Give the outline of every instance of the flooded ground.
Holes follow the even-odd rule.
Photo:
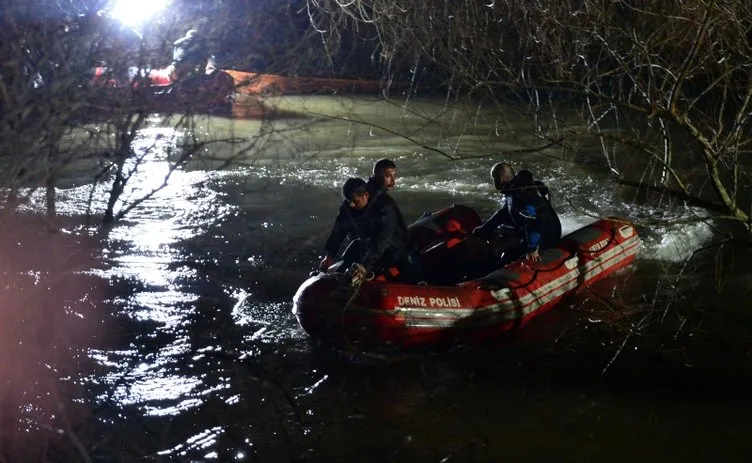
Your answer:
[[[732,319],[717,316],[729,306],[743,307],[750,295],[749,252],[734,250],[736,276],[718,282],[711,271],[693,266],[674,293],[679,265],[712,237],[711,223],[684,220],[702,212],[648,201],[613,186],[604,171],[575,159],[559,159],[557,151],[503,154],[537,145],[536,130],[498,115],[447,106],[442,102],[417,102],[402,106],[378,101],[290,97],[285,104],[310,116],[277,122],[273,128],[257,121],[204,120],[196,130],[205,136],[264,136],[265,143],[237,164],[218,172],[210,169],[233,155],[230,144],[212,145],[207,157],[174,174],[169,186],[107,233],[93,233],[83,219],[92,188],[72,171],[58,195],[63,231],[46,238],[42,222],[28,216],[41,210],[42,198],[13,220],[3,240],[2,375],[2,449],[30,460],[165,461],[592,461],[747,460],[750,402],[746,396],[750,356],[743,332],[744,314],[718,337],[709,328]],[[607,280],[495,345],[371,355],[319,347],[310,341],[291,314],[291,296],[317,263],[338,205],[340,184],[348,176],[367,176],[375,159],[390,156],[399,166],[398,188],[393,194],[408,221],[452,203],[465,203],[487,216],[498,204],[487,176],[491,164],[502,159],[530,169],[550,187],[566,233],[603,215],[622,215],[637,223],[644,241],[638,262],[631,271]],[[143,167],[129,194],[134,197],[164,179],[167,152],[156,152]],[[652,307],[677,331],[659,355],[652,349],[655,332],[639,323]],[[64,456],[50,456],[46,446],[62,442],[72,451]],[[705,309],[701,318],[681,319],[687,304]],[[146,141],[171,129],[155,127],[142,135]],[[455,160],[449,158],[496,154],[483,159]]]

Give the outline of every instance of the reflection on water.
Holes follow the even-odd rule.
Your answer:
[[[34,217],[7,215],[0,234],[0,457],[13,461],[41,461],[49,458],[50,448],[62,442],[70,442],[72,433],[91,418],[84,399],[86,391],[83,375],[92,370],[93,362],[86,354],[88,348],[100,346],[110,333],[106,312],[112,308],[104,304],[109,294],[107,285],[99,279],[90,277],[87,273],[96,263],[97,250],[100,245],[97,240],[83,238],[69,231],[67,222],[60,233],[48,235],[45,221]],[[80,458],[75,451],[73,457]]]
[[[107,294],[75,295],[112,315],[117,330],[103,338],[104,345],[81,345],[96,369],[72,368],[72,376],[96,398],[96,435],[105,437],[93,453],[106,459],[248,460],[471,461],[574,459],[696,459],[711,452],[692,437],[703,430],[684,417],[689,406],[698,422],[713,421],[717,443],[726,445],[741,434],[731,423],[744,413],[731,407],[696,404],[666,396],[655,399],[648,383],[623,396],[592,388],[614,349],[608,345],[585,361],[575,354],[573,333],[597,330],[581,321],[590,309],[609,300],[642,301],[654,285],[634,275],[604,282],[597,289],[546,317],[498,348],[399,353],[381,357],[320,349],[310,343],[290,313],[292,293],[316,264],[339,202],[341,181],[351,175],[367,176],[375,159],[390,155],[399,165],[398,189],[393,193],[408,220],[456,201],[470,204],[487,216],[498,204],[487,177],[491,163],[503,159],[532,170],[550,186],[566,232],[590,222],[597,215],[623,215],[641,223],[673,222],[696,213],[679,207],[669,210],[630,201],[608,181],[605,173],[574,166],[537,153],[458,162],[416,146],[415,141],[452,153],[486,153],[529,145],[535,140],[521,123],[503,135],[494,116],[465,117],[460,110],[429,102],[409,109],[373,103],[350,106],[379,124],[358,124],[350,120],[319,121],[294,137],[282,137],[249,165],[218,172],[205,171],[197,160],[188,170],[172,172],[171,182],[109,232],[100,256],[86,268],[86,274],[108,284]],[[123,204],[161,185],[169,169],[169,151],[176,146],[177,134],[156,127],[144,132],[136,149],[154,148],[141,162]],[[645,227],[643,260],[680,260],[710,236],[708,225]],[[84,213],[90,190],[86,185],[62,190],[60,210],[70,216]],[[202,121],[219,133],[257,133],[260,122]],[[305,99],[287,101],[323,113],[341,110],[341,100]],[[440,113],[432,126],[415,114]],[[406,139],[389,132],[400,128],[411,135]],[[104,195],[95,195],[95,209],[103,207]],[[230,156],[218,147],[217,158]]]

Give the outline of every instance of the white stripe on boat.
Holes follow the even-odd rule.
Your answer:
[[[454,326],[461,320],[477,319],[466,327],[486,326],[519,319],[535,311],[544,305],[578,287],[582,278],[586,282],[635,255],[638,249],[639,238],[634,236],[582,265],[577,265],[570,271],[516,300],[509,287],[490,292],[498,303],[482,307],[470,307],[462,309],[429,309],[418,307],[399,307],[392,310],[385,310],[352,306],[347,309],[348,312],[369,313],[382,316],[386,315],[404,318],[406,327],[442,328]],[[568,259],[578,259],[576,254]]]
[[[533,293],[528,294],[517,300],[506,300],[500,303],[478,308],[459,310],[434,310],[419,308],[406,308],[398,309],[405,320],[405,325],[409,327],[442,328],[455,326],[460,320],[466,320],[474,322],[463,326],[465,328],[494,325],[504,321],[510,321],[517,320],[536,311],[542,306],[580,286],[579,278],[582,274],[578,272],[571,272],[565,275],[569,280],[561,283],[562,277],[556,280],[558,288],[543,294],[537,290]],[[637,250],[636,246],[625,251],[605,265],[601,262],[592,261],[587,263],[586,267],[591,267],[584,273],[585,281],[589,280],[598,275],[607,269],[616,265],[636,254]]]

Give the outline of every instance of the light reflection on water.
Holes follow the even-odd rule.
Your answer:
[[[480,443],[478,436],[501,436],[511,432],[515,441],[528,442],[520,428],[534,434],[545,424],[555,428],[553,440],[568,447],[568,455],[577,455],[578,448],[566,439],[595,451],[585,434],[601,431],[615,434],[625,422],[637,429],[632,437],[649,439],[642,416],[630,416],[632,408],[650,409],[652,402],[604,399],[608,404],[595,404],[576,390],[549,392],[517,384],[506,372],[525,360],[510,356],[491,357],[489,364],[417,355],[396,362],[396,370],[377,362],[347,363],[317,355],[290,313],[292,294],[317,261],[340,199],[339,187],[346,176],[368,176],[374,160],[387,154],[397,161],[400,175],[394,196],[408,220],[453,202],[468,203],[487,216],[497,207],[497,197],[488,181],[489,166],[500,159],[458,162],[420,152],[407,140],[344,122],[328,122],[326,131],[307,135],[316,141],[306,148],[329,146],[322,157],[296,153],[281,162],[278,153],[251,166],[210,173],[197,168],[173,173],[170,183],[109,233],[103,268],[90,271],[111,282],[119,292],[113,301],[122,330],[109,347],[89,351],[102,370],[85,378],[106,411],[101,421],[112,423],[111,433],[142,433],[142,425],[161,433],[144,444],[145,453],[173,458],[230,460],[263,456],[283,459],[301,455],[328,455],[334,458],[384,454],[383,447],[393,446],[395,459],[435,457],[474,447],[480,456],[500,455],[500,444]],[[505,160],[531,169],[550,186],[566,232],[592,221],[594,215],[624,215],[638,222],[653,222],[658,215],[668,223],[694,213],[678,207],[670,211],[625,200],[603,174],[575,168],[542,155],[528,154]],[[707,225],[666,225],[645,235],[643,255],[679,261],[710,235]],[[144,132],[137,148],[159,147],[144,160],[133,188],[126,194],[126,202],[160,185],[169,169],[167,151],[175,146],[177,135],[161,128]],[[469,127],[452,115],[448,123],[423,135],[455,152],[490,152],[497,137],[494,125]],[[84,213],[88,187],[75,187],[62,192],[61,213],[71,215]],[[219,119],[210,122],[220,131],[243,130]],[[671,411],[660,411],[669,423],[680,422]],[[542,336],[535,345],[548,347],[553,336]],[[95,210],[102,210],[104,195],[95,196]],[[567,436],[572,421],[583,434]],[[546,376],[546,365],[528,366],[537,371]],[[512,454],[525,456],[518,442]],[[464,132],[477,132],[475,139]]]
[[[187,456],[189,450],[204,450],[212,447],[223,432],[222,427],[213,427],[215,428],[208,429],[188,438],[185,444],[180,444],[171,449],[158,452],[161,455],[172,455]],[[213,459],[217,457],[216,452],[210,452],[203,455],[204,458]]]
[[[183,333],[200,329],[206,323],[209,336],[200,335],[207,349],[232,349],[241,361],[263,359],[269,370],[278,368],[302,383],[294,397],[299,402],[311,401],[313,420],[332,420],[318,400],[338,394],[330,389],[330,374],[313,369],[296,379],[288,362],[268,356],[281,349],[289,355],[299,349],[306,336],[290,316],[290,295],[315,260],[330,221],[343,177],[368,175],[372,161],[380,152],[344,159],[316,159],[238,169],[221,175],[221,183],[207,183],[204,172],[179,173],[173,185],[159,194],[156,208],[137,214],[111,234],[112,241],[122,243],[122,254],[112,259],[111,278],[135,279],[142,288],[124,301],[123,310],[138,321],[151,321],[164,338],[160,343],[147,335],[137,348],[139,358],[146,353],[149,360],[130,369],[127,383],[113,398],[116,407],[139,407],[146,416],[182,417],[192,410],[199,413],[211,397],[221,398],[226,405],[244,409],[258,399],[235,394],[226,365],[212,361],[212,356],[192,357],[190,363],[202,367],[185,369],[186,357],[199,346]],[[417,217],[426,209],[433,209],[452,201],[467,202],[490,214],[496,206],[496,198],[487,181],[488,161],[471,161],[461,164],[441,159],[428,161],[397,155],[401,175],[395,196],[407,217]],[[607,183],[590,175],[564,176],[564,167],[547,160],[531,159],[525,163],[550,185],[555,194],[566,232],[593,220],[587,214],[627,214],[638,219],[654,216],[655,210],[626,209]],[[375,416],[378,421],[398,421],[407,429],[438,421],[424,410],[424,389],[403,390],[397,397],[387,393],[387,384],[374,386],[376,394],[389,394],[374,404],[383,410]],[[216,460],[225,448],[218,443],[226,428],[219,426],[206,429],[176,445],[159,451],[161,455],[190,456]],[[225,303],[209,301],[210,309],[197,313],[198,295],[206,285],[219,285]],[[220,318],[237,326],[211,329],[214,311],[230,311]],[[222,273],[227,264],[239,266],[245,277]],[[240,332],[231,344],[219,334],[228,329]],[[201,282],[204,272],[213,267],[220,273],[208,281]],[[273,421],[272,414],[285,413],[276,406],[262,415]],[[321,435],[320,429],[302,429],[304,436]],[[205,266],[184,268],[184,263],[195,259]],[[165,174],[157,168],[155,178]],[[263,407],[263,399],[252,408]],[[260,375],[261,385],[269,380]],[[185,247],[194,242],[199,248]],[[284,427],[274,432],[289,432]]]

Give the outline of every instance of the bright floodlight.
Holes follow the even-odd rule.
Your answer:
[[[137,26],[147,21],[155,14],[165,9],[169,0],[114,0],[110,12],[113,17],[118,19],[123,23],[130,26]]]

